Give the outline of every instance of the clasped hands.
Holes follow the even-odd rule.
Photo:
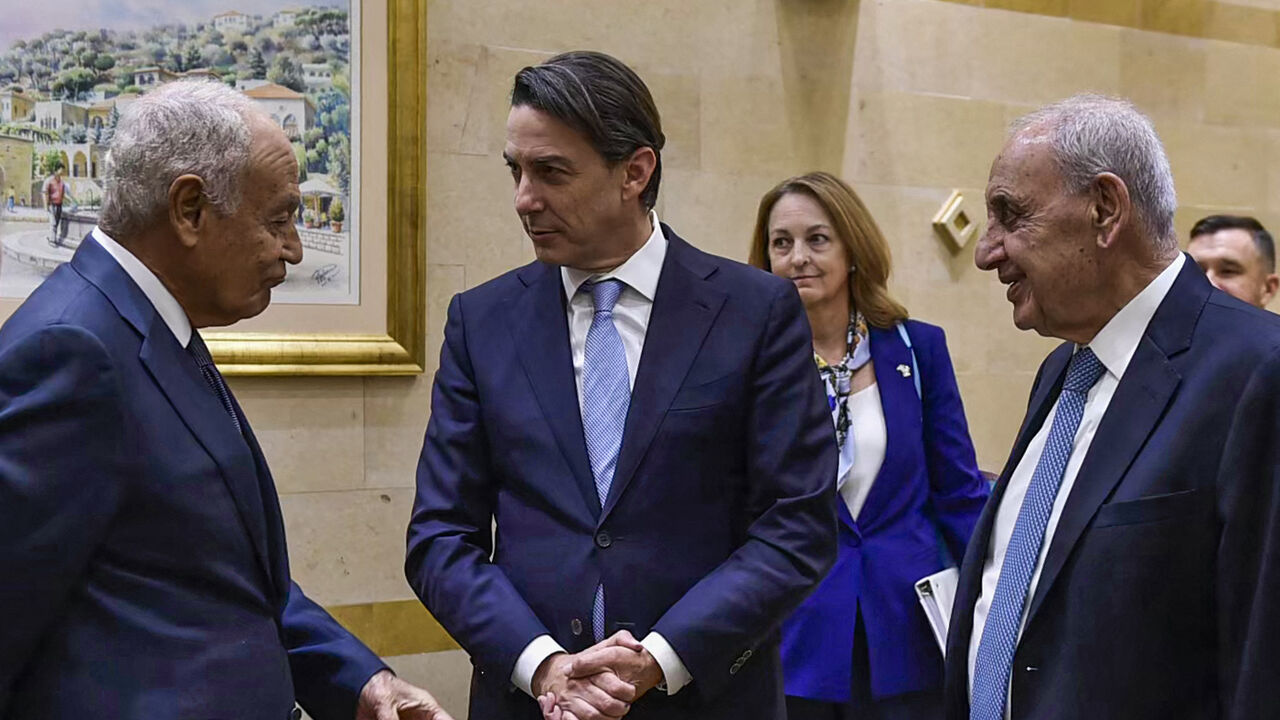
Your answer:
[[[542,662],[533,677],[532,688],[545,720],[617,720],[628,713],[633,703],[663,681],[663,673],[655,658],[627,631],[623,630],[598,644],[577,654],[555,653]]]

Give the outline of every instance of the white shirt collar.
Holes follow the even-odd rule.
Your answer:
[[[652,227],[652,232],[645,244],[616,269],[603,273],[594,273],[565,266],[561,267],[562,281],[567,297],[572,299],[582,284],[591,279],[605,279],[616,278],[635,290],[652,303],[654,299],[668,243],[662,232],[656,211],[650,210],[649,217]]]
[[[1114,315],[1088,345],[1110,373],[1118,379],[1122,378],[1152,318],[1171,288],[1185,262],[1185,256],[1179,252],[1177,257],[1145,288]]]
[[[96,226],[92,229],[92,236],[107,253],[111,255],[142,291],[183,348],[188,345],[193,331],[188,317],[176,298],[172,295],[155,274],[134,255]]]

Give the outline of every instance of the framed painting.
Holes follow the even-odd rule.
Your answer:
[[[296,218],[305,253],[262,315],[205,336],[223,373],[241,375],[308,374],[410,374],[423,371],[425,352],[425,147],[425,4],[417,0],[258,0],[237,9],[234,0],[197,0],[177,5],[164,0],[66,0],[53,12],[31,3],[8,12],[0,37],[0,316],[6,317],[54,268],[70,259],[80,239],[94,226],[102,196],[101,171],[121,109],[159,84],[190,78],[230,84],[255,102],[293,140],[303,200]]]

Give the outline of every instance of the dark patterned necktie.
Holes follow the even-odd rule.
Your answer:
[[[196,362],[207,384],[219,400],[230,417],[237,431],[242,433],[242,425],[232,400],[230,391],[223,378],[214,363],[209,350],[198,332],[193,329],[192,334],[187,350]]]

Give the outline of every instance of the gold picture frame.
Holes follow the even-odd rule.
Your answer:
[[[283,375],[408,375],[422,373],[425,363],[426,262],[425,223],[426,9],[424,0],[387,0],[387,143],[390,150],[387,163],[386,298],[386,327],[383,333],[326,333],[210,332],[205,337],[221,371],[227,375],[254,376]]]

